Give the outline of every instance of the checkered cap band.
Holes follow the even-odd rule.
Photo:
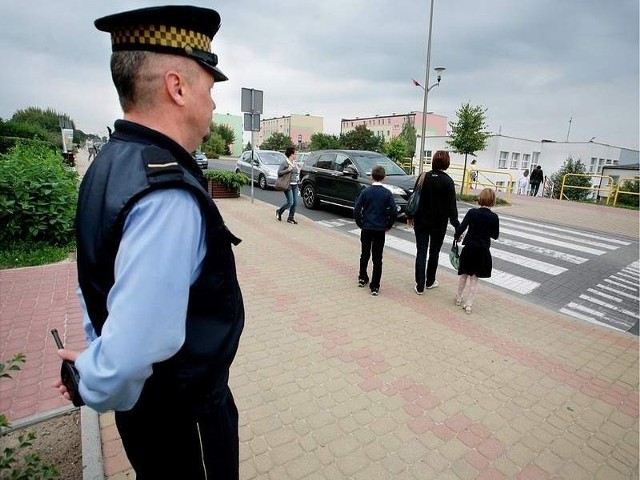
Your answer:
[[[201,33],[189,30],[161,25],[147,25],[134,28],[128,28],[111,32],[112,45],[116,46],[133,45],[154,45],[181,49],[187,46],[204,51],[209,52],[211,47],[211,39],[207,36]]]

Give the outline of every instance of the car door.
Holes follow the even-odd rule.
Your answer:
[[[314,168],[314,174],[316,186],[316,192],[319,198],[324,199],[331,199],[335,197],[334,189],[334,184],[337,172],[334,170],[336,153],[322,153],[318,158]]]
[[[334,178],[335,187],[334,192],[336,204],[337,203],[351,207],[355,206],[355,201],[361,190],[362,186],[358,174],[354,175],[346,172],[351,171],[357,171],[357,168],[353,161],[346,155],[342,153],[337,153],[335,160],[335,165],[334,169],[337,175]]]
[[[244,152],[241,158],[240,167],[241,172],[249,177],[250,177],[251,173],[251,153],[249,150],[248,152]]]

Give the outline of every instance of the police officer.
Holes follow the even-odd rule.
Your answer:
[[[77,261],[80,297],[85,316],[84,324],[90,344],[82,353],[60,350],[60,357],[74,361],[80,376],[79,393],[86,404],[98,411],[115,410],[116,423],[128,457],[139,480],[166,478],[170,479],[238,478],[238,415],[228,384],[229,368],[237,350],[244,319],[242,295],[237,280],[232,246],[240,242],[228,229],[208,193],[200,170],[190,154],[207,138],[214,105],[210,92],[215,82],[228,80],[217,66],[218,58],[211,50],[211,42],[220,25],[220,15],[214,10],[189,6],[168,6],[134,10],[97,19],[95,27],[112,35],[111,72],[125,117],[115,122],[113,134],[92,163],[81,184],[77,212]],[[55,386],[69,399],[69,393],[60,381]]]

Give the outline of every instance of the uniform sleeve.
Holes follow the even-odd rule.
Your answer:
[[[496,239],[498,239],[499,235],[499,217],[494,212],[494,217],[493,228],[491,234],[491,238]]]
[[[80,374],[80,393],[86,404],[98,411],[131,409],[137,401],[146,380],[152,373],[152,365],[172,357],[184,343],[187,306],[190,286],[198,277],[206,250],[204,222],[197,203],[192,194],[184,190],[174,189],[150,193],[136,203],[127,217],[114,268],[115,282],[107,298],[108,317],[100,334],[76,360],[76,366]]]

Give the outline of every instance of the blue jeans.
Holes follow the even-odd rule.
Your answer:
[[[436,281],[436,272],[438,267],[439,255],[444,239],[446,232],[446,228],[443,230],[433,230],[422,232],[415,232],[416,242],[415,280],[418,291],[423,291],[426,286],[430,286]],[[427,248],[429,251],[429,258],[427,264]]]
[[[288,189],[283,192],[285,196],[286,203],[281,206],[278,211],[280,217],[284,212],[285,210],[289,209],[289,214],[288,219],[293,219],[296,211],[298,192],[298,184],[291,184],[289,189]]]

